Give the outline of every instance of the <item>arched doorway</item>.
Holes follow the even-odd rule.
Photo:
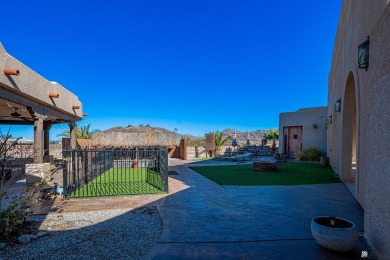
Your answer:
[[[355,80],[353,74],[350,72],[347,79],[346,84],[342,108],[342,131],[341,160],[342,158],[341,167],[341,178],[344,182],[349,183],[354,183],[357,173],[357,141],[356,106],[356,89]]]

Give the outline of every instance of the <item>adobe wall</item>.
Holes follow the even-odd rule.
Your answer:
[[[57,82],[49,81],[9,54],[8,54],[0,42],[0,89],[3,88],[11,93],[16,93],[21,96],[25,97],[34,101],[36,105],[41,104],[40,110],[45,111],[45,107],[52,108],[72,116],[79,121],[83,116],[83,110],[82,105],[77,96],[72,93]],[[20,74],[19,76],[8,76],[3,73],[3,68],[10,68],[19,70]],[[52,99],[48,95],[49,92],[53,92],[59,94],[59,98]],[[80,109],[72,109],[73,104],[74,105],[80,106]]]
[[[296,112],[292,112],[280,113],[279,118],[279,152],[282,153],[282,149],[284,144],[283,135],[283,128],[289,126],[302,126],[303,131],[302,144],[302,149],[305,149],[309,147],[316,147],[325,153],[326,151],[326,130],[325,126],[326,122],[327,107],[316,107],[314,108],[306,108],[300,109]]]
[[[349,97],[345,96],[346,91],[347,79],[354,79],[356,102],[356,179],[356,185],[357,199],[364,209],[365,225],[365,234],[380,259],[390,259],[390,235],[388,231],[390,226],[390,204],[387,200],[390,196],[390,164],[389,160],[390,128],[390,110],[389,106],[390,92],[390,9],[389,0],[379,0],[375,1],[343,1],[342,9],[333,54],[331,70],[329,76],[328,116],[334,114],[333,126],[328,128],[328,156],[333,158],[331,162],[333,168],[342,176],[349,165],[345,165],[351,155],[346,148],[351,145],[345,141],[352,130],[347,127],[343,126],[343,120],[349,120],[344,114],[343,105]],[[358,46],[366,40],[366,36],[370,37],[369,53],[370,53],[368,70],[358,68]],[[334,104],[337,99],[343,100],[341,113],[334,112]]]

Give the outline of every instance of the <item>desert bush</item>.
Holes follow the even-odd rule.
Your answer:
[[[32,186],[27,188],[22,192],[16,196],[10,197],[8,191],[14,182],[14,178],[11,174],[10,178],[6,178],[8,163],[8,155],[14,151],[18,146],[18,142],[20,138],[13,139],[9,132],[5,134],[2,133],[0,128],[0,242],[8,242],[11,236],[15,235],[15,232],[22,229],[27,217],[30,213],[27,209],[36,197],[37,194],[45,184],[44,180]]]
[[[0,242],[8,242],[11,236],[16,235],[17,231],[23,230],[23,225],[25,224],[27,216],[31,214],[29,210],[29,206],[36,198],[37,194],[46,183],[43,179],[41,182],[36,183],[31,187],[26,188],[24,191],[17,196],[10,198],[6,191],[0,191],[2,192],[1,196],[2,198],[0,210]],[[9,200],[9,204],[4,206],[3,204],[5,200]]]
[[[310,147],[308,148],[303,150],[298,156],[299,160],[304,161],[320,161],[321,156],[325,156],[324,155],[321,150],[315,147]]]
[[[197,147],[195,146],[200,147],[200,146],[204,147],[206,146],[206,142],[204,138],[195,138],[191,139],[187,139],[187,146],[192,146]]]

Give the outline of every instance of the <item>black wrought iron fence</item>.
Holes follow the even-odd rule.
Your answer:
[[[153,148],[113,149],[82,149],[64,150],[63,155],[65,166],[63,170],[63,184],[65,197],[80,197],[103,196],[121,195],[146,194],[168,192],[168,152],[166,148],[158,147]]]

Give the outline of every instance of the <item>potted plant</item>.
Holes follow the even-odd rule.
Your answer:
[[[133,163],[133,167],[134,169],[138,169],[138,160],[136,159],[134,159]]]
[[[323,247],[333,251],[342,252],[346,252],[350,251],[354,249],[356,244],[359,237],[359,234],[354,223],[348,220],[342,218],[330,216],[317,216],[312,219],[311,224],[311,231],[313,236],[318,243]]]

